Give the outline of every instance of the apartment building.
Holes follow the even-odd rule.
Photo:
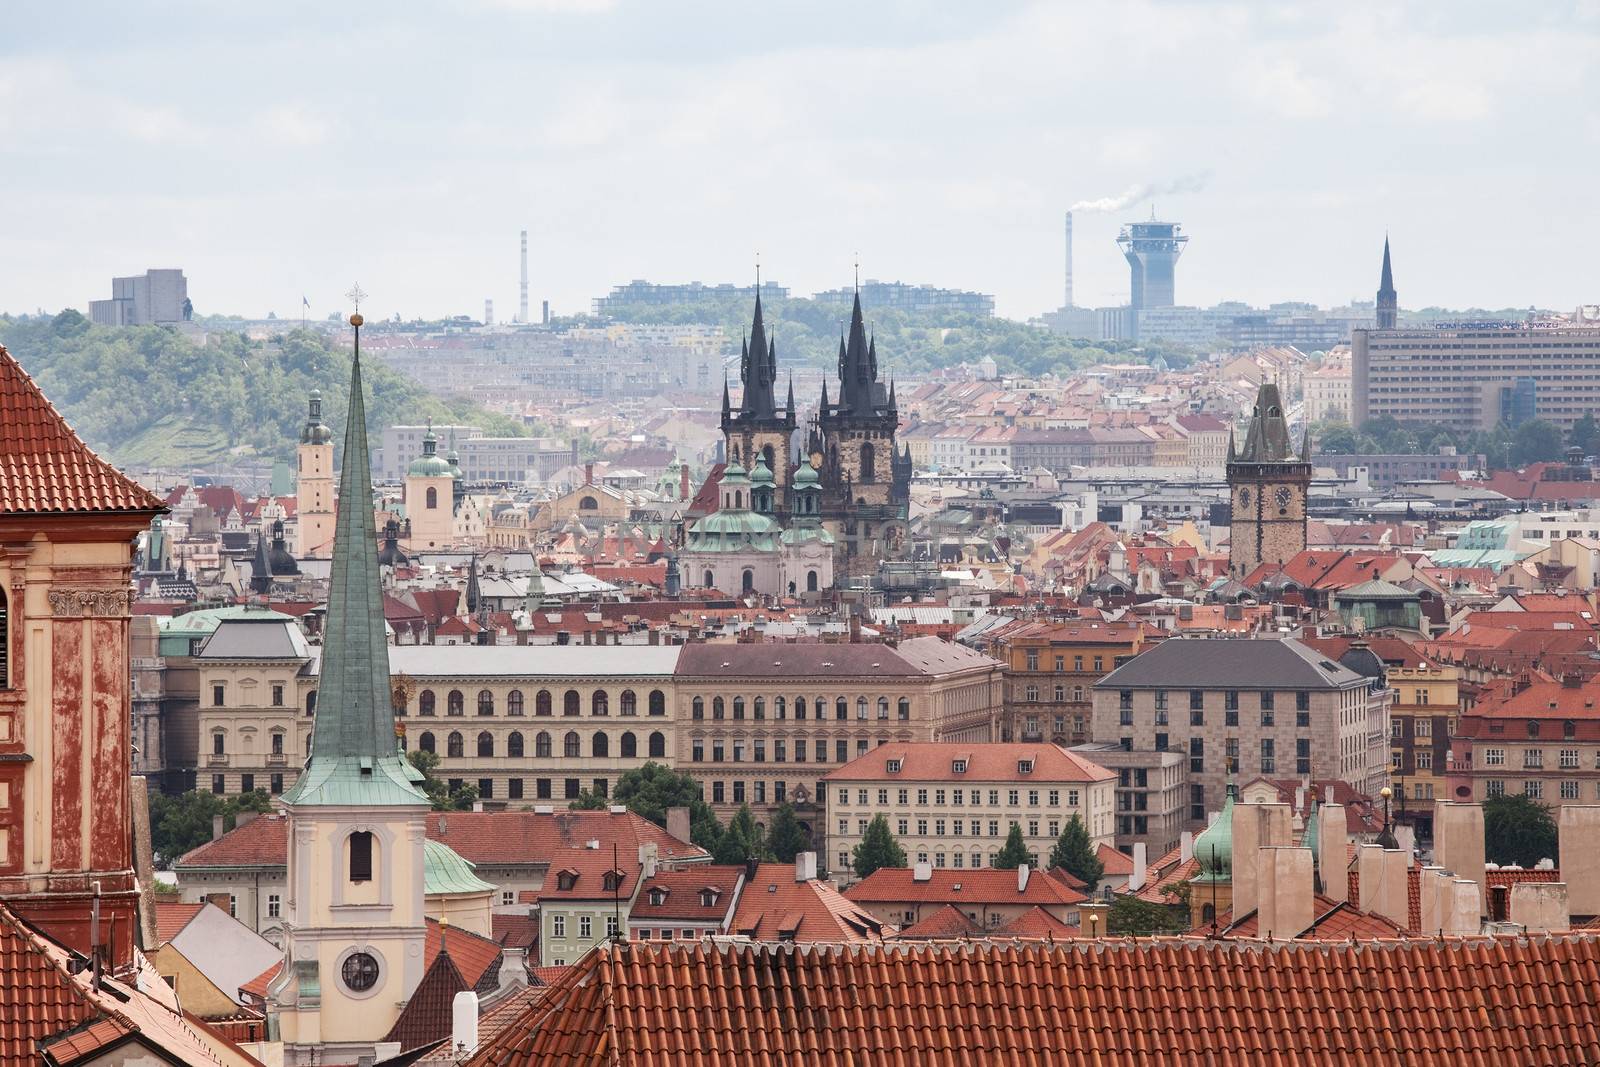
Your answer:
[[[1600,708],[1600,678],[1585,680],[1573,673],[1557,681],[1535,681],[1526,673],[1495,683],[1460,717],[1451,744],[1451,760],[1447,772],[1450,801],[1477,802],[1503,795],[1520,793],[1557,809],[1566,803],[1592,805],[1600,802]]]
[[[1024,623],[1006,630],[998,636],[988,650],[1005,664],[1005,710],[998,739],[1073,745],[1088,742],[1094,684],[1146,647],[1145,629],[1139,624],[1108,623],[1095,620],[1072,621]]]
[[[1433,801],[1450,799],[1447,784],[1451,738],[1458,719],[1460,674],[1455,666],[1424,665],[1389,668],[1385,678],[1395,697],[1390,709],[1391,779],[1401,812],[1416,825],[1420,836],[1431,840]]]
[[[1185,829],[1202,827],[1209,812],[1220,810],[1226,782],[1239,776],[1294,776],[1344,780],[1363,793],[1375,793],[1385,782],[1389,763],[1388,690],[1377,680],[1331,660],[1292,638],[1175,637],[1152,646],[1094,685],[1093,740],[1114,743],[1130,751],[1176,751],[1188,757],[1190,794]]]
[[[909,861],[953,869],[991,867],[1012,826],[1019,825],[1035,866],[1048,858],[1063,829],[1074,815],[1080,818],[1095,844],[1113,844],[1116,773],[1058,745],[1045,743],[990,743],[984,744],[893,742],[881,746],[818,779],[824,797],[833,876],[850,881],[851,858],[875,815],[884,815]]]

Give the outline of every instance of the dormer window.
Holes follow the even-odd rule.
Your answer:
[[[902,760],[897,758],[891,758],[886,761],[886,769],[887,773],[895,774],[900,772],[902,768]]]
[[[952,761],[952,774],[962,774],[966,773],[968,764],[966,758],[957,758]]]
[[[623,877],[618,871],[608,871],[603,875],[602,884],[604,892],[614,892],[618,890]]]
[[[710,888],[703,888],[700,892],[700,903],[702,907],[715,907],[719,895],[717,890]]]
[[[563,892],[572,890],[577,880],[577,873],[569,870],[558,873],[557,880],[558,889]]]
[[[1024,775],[1031,774],[1034,768],[1034,761],[1031,759],[1019,759],[1017,765],[1018,773]]]
[[[666,890],[661,888],[653,888],[650,893],[649,899],[652,906],[663,906],[667,899],[668,894]]]

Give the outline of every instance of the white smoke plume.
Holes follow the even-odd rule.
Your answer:
[[[1119,195],[1074,203],[1069,209],[1073,212],[1098,213],[1109,213],[1125,211],[1155,196],[1201,192],[1210,181],[1210,172],[1200,172],[1182,176],[1165,183],[1145,183],[1132,185]]]

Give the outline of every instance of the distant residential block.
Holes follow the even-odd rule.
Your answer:
[[[158,269],[146,271],[143,275],[113,278],[111,299],[89,301],[90,318],[95,324],[120,326],[177,323],[191,317],[186,278],[181,269]]]

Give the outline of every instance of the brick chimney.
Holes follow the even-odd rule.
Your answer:
[[[1258,848],[1258,899],[1257,908],[1259,937],[1277,940],[1291,940],[1309,928],[1315,919],[1313,892],[1313,854],[1309,848],[1277,846]],[[1235,917],[1243,915],[1235,909]]]
[[[589,485],[593,484],[593,462],[587,462],[584,466],[584,484]]]
[[[690,476],[688,466],[684,465],[680,471],[680,499],[686,502],[690,500]]]
[[[666,814],[666,830],[669,835],[679,840],[688,843],[691,838],[691,826],[690,807],[668,807]]]
[[[1457,877],[1474,881],[1479,887],[1479,916],[1487,915],[1487,901],[1484,889],[1486,861],[1483,812],[1481,805],[1474,803],[1436,802],[1435,809],[1434,859],[1436,863],[1450,871]],[[1363,899],[1367,891],[1363,885]]]
[[[1558,810],[1558,843],[1560,850],[1561,874],[1568,888],[1569,911],[1574,915],[1600,915],[1600,805],[1563,804]]]

